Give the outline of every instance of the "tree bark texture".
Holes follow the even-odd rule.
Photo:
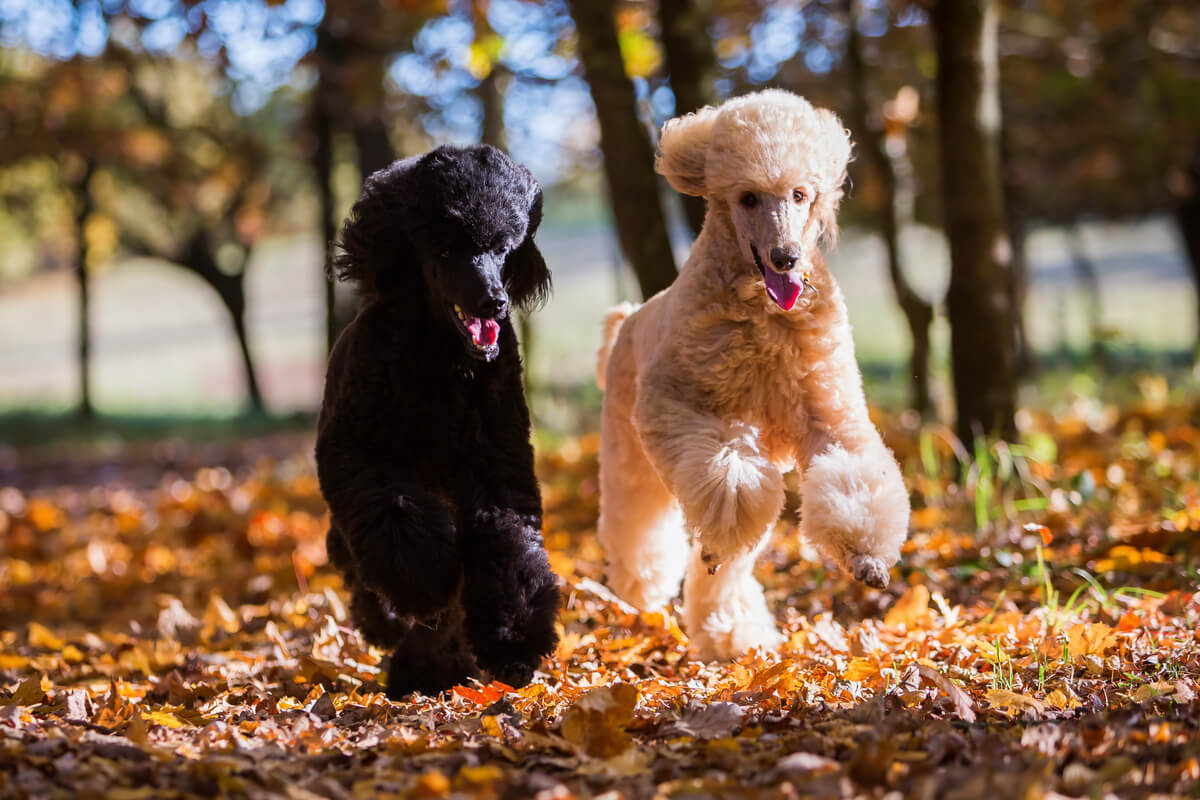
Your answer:
[[[1175,216],[1183,242],[1189,265],[1197,293],[1197,325],[1194,349],[1194,357],[1200,362],[1200,139],[1195,146],[1193,157],[1186,173],[1186,189],[1175,209]]]
[[[240,270],[230,273],[221,271],[213,255],[214,250],[204,232],[198,231],[190,240],[176,263],[195,274],[211,286],[217,293],[223,305],[230,315],[231,321],[238,344],[246,382],[248,406],[253,410],[261,412],[266,408],[257,378],[245,324],[245,262]],[[248,264],[249,256],[248,251],[243,257]]]
[[[716,103],[715,83],[717,78],[717,64],[707,25],[712,15],[711,0],[660,0],[659,11],[665,60],[675,101],[675,115],[683,115]],[[702,197],[682,196],[683,208],[693,233],[700,232],[706,210],[706,200]]]
[[[89,419],[95,416],[91,390],[90,283],[87,260],[88,247],[85,230],[87,219],[94,210],[89,184],[95,170],[95,163],[89,160],[85,165],[84,171],[75,192],[77,202],[76,217],[77,253],[75,272],[78,290],[78,306],[77,359],[79,390],[79,406],[77,412],[82,419]]]
[[[599,121],[604,168],[622,251],[633,267],[645,299],[671,285],[677,273],[653,166],[653,154],[648,133],[638,117],[633,83],[625,72],[614,19],[615,3],[610,0],[567,0],[577,31],[579,53]]]
[[[905,317],[912,340],[910,364],[910,405],[924,416],[932,409],[929,376],[930,328],[933,318],[933,306],[913,290],[905,275],[900,247],[900,233],[905,223],[911,219],[912,193],[912,165],[906,156],[895,159],[888,153],[883,134],[872,122],[866,72],[861,50],[861,38],[856,26],[858,15],[855,4],[852,0],[847,49],[847,65],[851,82],[853,128],[868,167],[877,173],[882,186],[883,202],[877,216],[877,225],[885,245],[888,272],[897,301]]]
[[[945,225],[951,256],[951,275],[946,304],[951,330],[951,355],[959,437],[969,446],[977,433],[1012,438],[1015,434],[1015,374],[1010,272],[1012,253],[1005,216],[999,153],[1000,111],[998,96],[997,13],[993,0],[937,0],[932,16],[938,61],[937,81],[941,164],[944,191]]]
[[[333,155],[333,129],[331,117],[322,100],[320,88],[314,96],[312,121],[315,129],[316,144],[313,160],[313,168],[317,182],[321,223],[324,289],[325,328],[327,353],[331,351],[343,326],[338,318],[336,296],[336,280],[332,271],[332,258],[337,234],[336,223],[334,219],[335,203],[332,181]]]

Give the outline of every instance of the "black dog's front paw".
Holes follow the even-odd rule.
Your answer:
[[[472,592],[469,583],[466,589],[468,612],[467,627],[478,664],[495,678],[514,687],[519,687],[528,683],[543,659],[554,651],[559,639],[554,625],[560,600],[559,591],[552,574],[548,570],[531,585],[509,587],[508,596],[500,600],[486,598]]]
[[[455,529],[448,511],[441,503],[429,500],[422,501],[410,495],[400,495],[391,502],[354,520],[353,532],[356,538],[348,541],[357,559],[355,566],[363,583],[387,600],[394,613],[422,618],[435,614],[446,607],[455,597],[463,573]]]
[[[454,599],[462,579],[462,570],[457,549],[452,543],[430,540],[420,552],[402,552],[395,555],[388,576],[380,576],[380,593],[386,597],[396,611],[419,618],[435,616],[449,605]]]
[[[526,685],[532,680],[537,664],[523,663],[518,662],[499,667],[489,671],[493,678],[514,688],[520,688]]]
[[[410,660],[398,652],[394,655],[388,675],[386,694],[391,700],[401,700],[414,692],[433,697],[457,685],[466,684],[476,675],[473,665],[464,660],[454,659],[443,661],[436,658],[420,658],[416,660]]]

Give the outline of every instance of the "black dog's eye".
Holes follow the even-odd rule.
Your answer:
[[[443,260],[448,260],[450,255],[449,250],[443,250],[438,256]]]
[[[756,195],[751,192],[745,192],[739,199],[739,204],[745,208],[749,209],[755,207],[758,201]]]
[[[799,188],[793,189],[792,197],[793,201],[797,203],[803,203],[807,200],[807,196],[804,190]]]

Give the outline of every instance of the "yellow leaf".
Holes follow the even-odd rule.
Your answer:
[[[159,724],[172,729],[176,729],[186,727],[186,723],[168,711],[161,710],[157,711],[142,712],[142,716],[145,721]]]
[[[1170,558],[1161,552],[1150,548],[1139,549],[1128,545],[1117,545],[1110,549],[1106,557],[1096,561],[1095,568],[1096,572],[1128,571],[1145,564],[1150,565],[1170,562]]]
[[[843,673],[843,679],[850,681],[861,682],[874,677],[880,673],[880,667],[872,660],[868,658],[856,657],[850,661]]]
[[[560,732],[563,737],[583,753],[596,758],[610,758],[624,752],[632,743],[632,738],[624,729],[632,720],[639,695],[638,689],[630,684],[619,683],[611,686],[592,690],[575,701],[564,713]]]
[[[918,584],[908,588],[887,613],[885,617],[885,625],[892,627],[898,627],[902,625],[909,629],[917,627],[923,622],[927,621],[930,615],[929,610],[930,593],[924,585]]]
[[[1068,642],[1068,652],[1072,659],[1088,655],[1102,655],[1113,643],[1115,639],[1112,635],[1112,629],[1104,623],[1091,623],[1089,624],[1077,624],[1066,631]]]
[[[477,785],[488,785],[496,783],[503,779],[504,773],[498,766],[490,765],[465,766],[460,769],[457,777],[470,784]]]
[[[33,706],[42,703],[45,697],[43,686],[44,678],[36,675],[27,678],[19,684],[7,705],[26,706]]]
[[[1052,707],[1058,710],[1065,710],[1076,707],[1080,705],[1079,701],[1069,696],[1060,689],[1054,689],[1045,697],[1045,702]]]
[[[85,657],[83,653],[74,645],[68,644],[62,649],[61,653],[63,658],[67,663],[76,664],[81,663]]]
[[[482,731],[489,736],[498,737],[503,737],[503,732],[496,715],[484,715],[480,720]]]
[[[413,797],[439,797],[447,795],[451,788],[449,779],[440,771],[433,769],[422,774],[417,780],[412,793]]]
[[[44,626],[36,622],[30,622],[28,625],[28,638],[31,645],[38,648],[51,651],[59,651],[66,645],[65,641],[57,636]]]
[[[1047,705],[1033,697],[1005,690],[991,690],[985,695],[989,705],[1000,710],[1005,710],[1017,713],[1027,710],[1031,710],[1039,714],[1044,713]]]
[[[775,687],[792,665],[791,661],[782,660],[757,672],[747,688],[748,692],[758,689],[767,690]]]

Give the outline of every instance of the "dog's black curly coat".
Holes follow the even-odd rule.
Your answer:
[[[352,594],[351,612],[368,640],[394,650],[387,688],[395,698],[417,690],[431,695],[483,672],[514,686],[524,685],[557,641],[554,625],[560,596],[541,541],[541,498],[535,476],[519,351],[507,310],[540,302],[549,289],[550,275],[533,239],[542,215],[542,192],[531,174],[494,147],[440,148],[420,157],[402,160],[370,176],[341,233],[336,277],[356,283],[363,302],[360,311],[338,340],[330,358],[316,444],[317,474],[333,520],[327,539],[331,562],[342,570]]]

